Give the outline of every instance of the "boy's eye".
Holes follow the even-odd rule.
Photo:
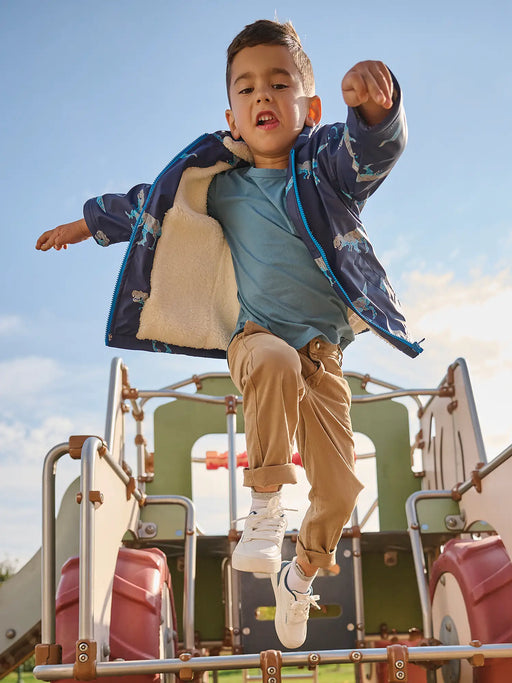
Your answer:
[[[252,87],[248,87],[239,91],[239,94],[243,95],[245,94],[249,94],[252,92],[253,88]]]
[[[275,89],[284,89],[288,87],[286,84],[282,83],[278,83],[271,86]]]

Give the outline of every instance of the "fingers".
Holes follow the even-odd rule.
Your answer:
[[[84,220],[80,219],[71,223],[61,225],[51,230],[44,232],[38,239],[36,243],[36,249],[43,251],[47,251],[52,248],[57,250],[66,249],[69,244],[74,244],[88,239],[91,235]]]
[[[70,241],[63,226],[58,226],[58,227],[43,233],[38,239],[36,243],[36,249],[43,251],[47,251],[53,248],[56,250],[67,249],[68,244]]]
[[[55,235],[57,229],[53,229],[45,232],[39,237],[36,243],[36,250],[46,251],[54,247],[60,250],[60,247],[57,247],[55,243],[56,233]]]
[[[392,104],[393,84],[390,72],[383,62],[370,60],[357,63],[345,76],[342,82],[342,90],[344,99],[347,105],[352,107],[356,107],[371,101],[387,109],[391,108]]]

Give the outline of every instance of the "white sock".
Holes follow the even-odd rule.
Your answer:
[[[279,497],[281,496],[281,491],[271,492],[258,492],[253,489],[251,491],[251,496],[252,500],[250,512],[255,511],[257,512],[267,507],[268,504],[272,498],[276,496]]]
[[[287,584],[290,589],[302,593],[308,593],[313,581],[317,574],[317,572],[312,576],[306,576],[303,570],[297,562],[297,558],[295,556],[292,561],[290,569],[287,576]]]

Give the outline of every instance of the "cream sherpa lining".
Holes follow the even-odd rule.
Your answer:
[[[207,168],[191,167],[185,170],[180,181],[173,206],[164,217],[161,236],[158,241],[151,276],[151,292],[142,310],[137,338],[155,340],[169,344],[201,349],[226,349],[238,318],[239,308],[237,289],[231,255],[220,224],[207,215],[207,189],[214,175],[232,167],[227,162],[218,162],[215,166]]]
[[[173,206],[165,215],[162,226],[162,233],[157,244],[151,276],[151,292],[142,309],[137,339],[154,340],[173,345],[202,349],[226,349],[237,322],[240,307],[237,297],[237,289],[231,254],[219,222],[207,215],[207,195],[209,184],[216,174],[232,167],[226,162],[217,162],[215,166],[206,168],[190,167],[184,171],[177,190]],[[250,163],[254,160],[246,143],[226,137],[223,143],[232,153]],[[349,323],[356,334],[369,326],[357,314],[349,310]]]

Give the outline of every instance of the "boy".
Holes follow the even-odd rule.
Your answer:
[[[361,487],[353,472],[354,458],[350,414],[350,391],[341,371],[342,352],[357,332],[370,328],[412,357],[422,349],[410,340],[396,298],[358,218],[361,207],[391,169],[406,143],[406,129],[399,86],[384,64],[372,61],[360,62],[345,75],[342,84],[343,98],[350,109],[347,123],[320,127],[321,101],[315,94],[312,66],[292,25],[263,20],[247,26],[229,46],[226,79],[230,108],[225,112],[230,131],[200,137],[173,160],[152,185],[138,185],[126,195],[105,195],[84,204],[84,219],[45,232],[37,241],[37,249],[61,248],[93,236],[101,245],[130,240],[116,288],[107,331],[107,345],[212,356],[227,355],[231,376],[243,395],[249,468],[244,471],[244,484],[252,488],[252,506],[231,562],[237,570],[270,573],[276,598],[276,631],[284,647],[297,648],[305,641],[310,605],[316,605],[311,583],[319,568],[328,568],[335,563],[336,546]],[[300,529],[295,559],[281,565],[281,545],[287,524],[280,498],[281,485],[296,482],[291,456],[295,438],[311,486],[310,505]]]

